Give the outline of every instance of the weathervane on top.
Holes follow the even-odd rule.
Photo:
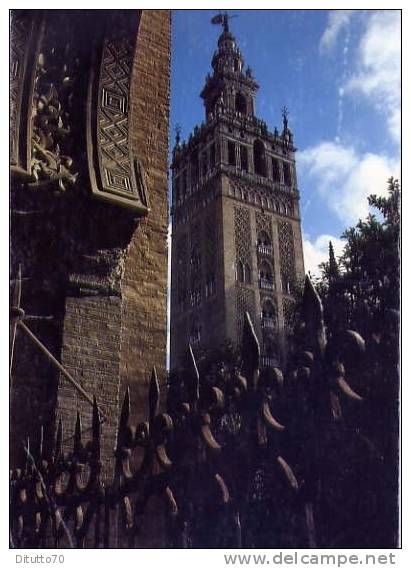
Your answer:
[[[284,131],[288,130],[288,118],[289,112],[287,107],[285,105],[282,110],[282,114]]]
[[[229,16],[226,11],[225,13],[221,13],[215,16],[211,19],[211,23],[214,24],[220,24],[223,26],[224,32],[228,32],[229,30],[228,24],[228,20],[238,16],[236,15]]]

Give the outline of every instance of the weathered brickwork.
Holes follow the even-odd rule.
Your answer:
[[[138,420],[145,417],[146,387],[152,367],[156,366],[161,382],[164,375],[166,350],[167,218],[167,170],[170,66],[170,10],[146,10],[129,13],[117,10],[106,22],[109,13],[86,11],[63,14],[68,20],[82,18],[82,32],[79,36],[80,57],[70,110],[73,125],[78,126],[67,134],[77,153],[75,161],[77,176],[73,176],[66,161],[67,171],[60,168],[57,145],[53,156],[41,147],[35,177],[30,164],[12,165],[12,212],[16,212],[12,225],[12,274],[22,265],[23,276],[22,306],[31,314],[50,316],[52,323],[26,323],[91,397],[95,396],[105,417],[104,436],[102,442],[103,466],[113,454],[120,396],[129,385]],[[29,433],[35,440],[40,426],[35,417],[40,415],[46,424],[53,424],[58,416],[64,417],[66,439],[72,435],[77,412],[90,417],[89,404],[62,375],[58,376],[48,360],[19,332],[16,339],[13,401],[14,447]],[[106,72],[119,76],[102,50],[121,48],[122,38],[113,40],[116,22],[130,34],[126,44],[135,51],[126,56],[132,61],[132,68],[122,56],[117,59],[124,79],[120,87],[112,80],[112,89],[93,99],[99,75],[95,65],[107,65]],[[134,167],[130,180],[147,199],[148,213],[137,202],[115,193],[115,184],[122,183],[121,169]],[[118,158],[112,163],[97,160],[105,134],[115,137],[131,160],[126,163]],[[28,21],[34,16],[43,22],[41,29],[51,30],[57,20],[51,12],[26,11],[19,15]],[[14,111],[17,124],[23,120],[25,109],[30,108],[30,89],[26,88],[19,108]],[[50,122],[43,107],[32,107],[43,130]],[[98,125],[94,119],[101,100],[105,107],[105,122]],[[113,176],[106,178],[112,185],[102,185],[103,170],[113,166]],[[25,419],[18,410],[21,392],[26,396]],[[31,358],[40,361],[35,374],[27,365]],[[59,177],[46,163],[55,164],[65,175]],[[18,139],[27,146],[38,142]],[[111,475],[109,469],[103,468],[104,477]],[[83,423],[86,441],[88,424]],[[36,43],[42,48],[41,33]],[[87,146],[83,135],[87,126]],[[44,384],[48,385],[48,394],[44,393]],[[70,53],[71,35],[67,40]],[[28,84],[33,74],[24,79]],[[15,136],[23,131],[13,130]],[[29,288],[27,278],[33,281]]]
[[[123,327],[121,349],[121,390],[130,384],[137,403],[132,405],[146,412],[143,403],[146,398],[146,390],[152,367],[156,367],[159,377],[163,379],[165,367],[167,288],[167,220],[168,210],[167,191],[170,76],[170,49],[171,21],[169,11],[143,10],[134,59],[135,75],[138,79],[132,87],[132,120],[137,127],[132,130],[131,140],[133,151],[140,159],[147,176],[146,180],[149,197],[150,212],[131,240],[126,259],[123,286]]]

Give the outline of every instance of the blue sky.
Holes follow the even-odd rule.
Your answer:
[[[260,86],[256,108],[257,115],[266,121],[270,129],[281,126],[281,107],[287,105],[297,148],[297,169],[301,201],[306,269],[315,271],[317,264],[324,260],[331,237],[338,253],[343,243],[339,238],[345,228],[353,225],[368,212],[366,196],[372,193],[384,193],[389,175],[399,176],[400,130],[400,11],[374,10],[232,10],[229,14],[238,14],[229,24],[245,59]],[[181,127],[183,140],[205,118],[200,94],[206,73],[211,70],[211,60],[221,28],[209,22],[217,10],[173,10],[173,19],[171,122],[171,147],[174,141],[173,130],[178,123]]]

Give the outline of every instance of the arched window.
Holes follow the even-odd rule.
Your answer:
[[[246,263],[244,267],[244,281],[246,284],[250,284],[251,282],[251,269],[248,263]]]
[[[261,289],[274,290],[274,282],[273,271],[269,263],[265,260],[260,263],[259,269],[259,284]]]
[[[291,187],[292,183],[291,176],[291,171],[290,164],[289,164],[286,162],[284,162],[283,165],[284,183],[286,186]]]
[[[244,281],[244,266],[242,262],[240,261],[238,261],[236,265],[236,271],[235,278],[236,276],[236,281],[243,283]]]
[[[271,246],[271,241],[269,236],[266,231],[261,231],[258,233],[257,240],[257,245]]]
[[[238,92],[236,93],[235,102],[235,107],[236,111],[246,115],[247,112],[247,102],[246,98],[242,93]]]
[[[246,171],[248,171],[248,150],[246,146],[242,145],[240,145],[240,158],[241,170]]]
[[[236,164],[236,150],[235,143],[231,141],[228,141],[228,163],[231,165],[235,166]]]
[[[274,305],[272,301],[270,300],[265,300],[262,306],[261,316],[263,321],[266,320],[270,320],[273,322],[277,321],[276,320],[276,310]]]
[[[268,234],[264,231],[260,231],[258,234],[257,239],[257,252],[262,255],[267,255],[271,256],[272,254],[272,243],[270,238]]]
[[[236,281],[241,283],[250,284],[252,279],[251,276],[251,268],[248,263],[243,263],[242,261],[238,261],[236,265],[236,270],[235,277]]]
[[[273,181],[278,182],[280,182],[281,178],[280,173],[280,166],[279,162],[276,158],[272,158],[272,167],[273,177]]]
[[[254,163],[254,170],[257,175],[266,176],[266,163],[265,150],[264,145],[261,140],[255,140],[253,145]]]

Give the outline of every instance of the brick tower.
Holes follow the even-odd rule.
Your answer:
[[[255,105],[258,86],[249,67],[245,68],[243,58],[228,25],[227,15],[216,17],[223,26],[212,61],[213,74],[208,74],[201,94],[205,108],[205,122],[195,127],[187,142],[182,143],[178,132],[173,152],[172,253],[171,318],[171,368],[179,366],[189,341],[194,348],[216,348],[228,340],[237,346],[241,337],[245,310],[249,312],[260,340],[263,365],[277,365],[281,360],[293,310],[293,289],[304,273],[300,217],[293,136],[288,126],[287,110],[283,110],[283,131],[269,131],[265,122],[255,115]]]

